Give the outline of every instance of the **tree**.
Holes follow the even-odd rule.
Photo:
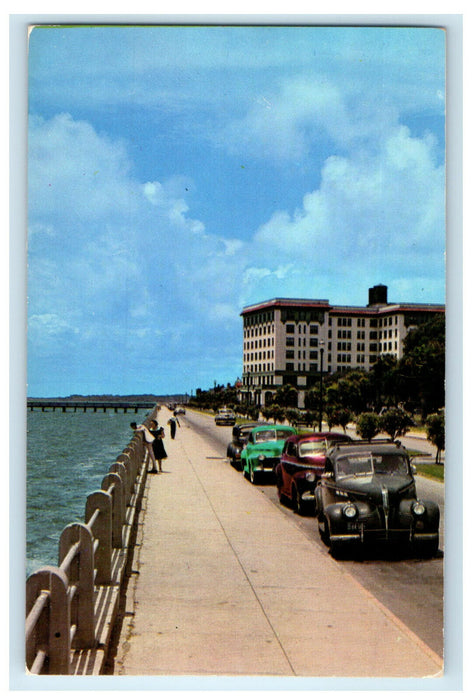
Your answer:
[[[396,405],[398,402],[398,376],[398,363],[394,356],[390,355],[379,356],[370,373],[371,389],[372,387],[371,395],[377,411],[384,405]]]
[[[285,409],[277,404],[272,404],[269,406],[264,406],[261,410],[263,416],[266,421],[273,419],[274,423],[279,422],[284,419],[285,415]]]
[[[283,421],[285,417],[285,409],[277,404],[273,404],[271,408],[272,408],[272,417],[274,421],[274,423],[279,423]]]
[[[298,404],[298,393],[295,387],[288,384],[278,388],[275,395],[275,401],[279,406],[286,407],[292,407],[296,408]]]
[[[426,423],[428,440],[430,440],[437,449],[435,463],[439,464],[440,460],[441,450],[445,450],[445,422],[443,414],[432,414],[427,416]]]
[[[285,416],[287,419],[290,425],[295,427],[301,420],[301,415],[299,410],[294,408],[287,408],[285,411]]]
[[[265,405],[261,410],[262,415],[265,420],[268,421],[273,417],[273,404],[269,406]]]
[[[356,433],[360,435],[362,439],[365,439],[371,441],[373,437],[380,432],[380,425],[379,416],[375,413],[367,412],[359,415],[357,421]]]
[[[408,428],[413,426],[414,422],[410,416],[403,410],[399,408],[393,408],[386,411],[380,418],[380,424],[381,430],[387,433],[390,437],[392,441],[398,437],[405,434]]]
[[[344,433],[346,433],[346,429],[348,424],[352,419],[352,413],[347,409],[341,409],[334,410],[333,419],[333,425],[340,425],[343,429]]]
[[[445,405],[445,321],[444,316],[440,314],[429,321],[411,329],[405,339],[404,344],[404,354],[399,364],[399,387],[402,399],[407,404],[420,407],[423,417],[436,412]]]
[[[306,411],[305,414],[305,420],[307,425],[313,427],[316,425],[319,418],[319,416],[316,412],[312,411]]]

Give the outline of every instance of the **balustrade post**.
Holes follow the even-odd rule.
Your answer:
[[[69,584],[77,586],[77,591],[71,603],[71,623],[76,625],[76,633],[72,642],[74,648],[92,648],[95,642],[94,601],[94,563],[93,536],[91,528],[83,523],[73,523],[66,526],[61,535],[59,547],[59,566],[60,566],[73,545],[80,541],[80,549],[76,556],[71,563],[68,572]]]
[[[114,464],[112,464],[109,470],[109,473],[116,473],[120,476],[123,483],[123,506],[125,510],[126,505],[130,503],[131,497],[131,474],[129,466],[129,458],[128,461],[128,466],[121,462],[117,460]]]
[[[95,565],[97,573],[95,582],[98,584],[107,584],[111,582],[112,531],[112,496],[104,491],[100,490],[92,493],[87,497],[85,515],[87,525],[97,509],[99,513],[97,517],[91,527],[94,538],[99,540],[99,544],[95,554]]]
[[[48,601],[27,641],[27,648],[26,655],[28,668],[30,668],[38,651],[42,650],[46,652],[47,660],[47,672],[51,675],[70,675],[70,604],[68,594],[68,577],[62,570],[57,567],[46,566],[34,573],[28,578],[26,588],[26,614],[28,615],[41,592],[49,592]]]
[[[142,461],[141,452],[141,445],[136,441],[134,441],[129,445],[130,449],[130,459],[132,471],[133,489],[135,490],[136,483],[137,477],[139,470],[139,466]]]
[[[122,532],[122,528],[125,518],[125,510],[123,485],[121,477],[116,473],[108,473],[104,478],[102,482],[102,490],[107,491],[112,484],[114,487],[111,493],[112,503],[112,545],[115,549],[123,546]]]

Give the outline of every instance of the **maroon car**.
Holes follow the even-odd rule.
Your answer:
[[[324,469],[326,452],[329,447],[340,442],[351,442],[351,438],[345,434],[332,432],[322,432],[302,435],[294,435],[286,440],[280,462],[275,468],[276,482],[280,502],[289,501],[295,512],[302,514],[308,511],[308,504],[315,515],[314,500],[314,493],[317,482]]]

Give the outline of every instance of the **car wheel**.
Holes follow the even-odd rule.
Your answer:
[[[427,559],[435,557],[437,554],[439,543],[439,536],[437,536],[432,540],[427,542],[423,542],[416,545],[416,551],[420,557]]]
[[[333,542],[331,536],[331,529],[330,525],[329,520],[326,520],[326,533],[327,543],[330,549],[330,552],[333,557],[336,558],[338,557],[340,552],[341,546],[338,542]]]
[[[282,480],[280,476],[276,473],[276,485],[278,497],[280,503],[283,504],[284,500],[284,496],[282,492]]]
[[[321,511],[318,515],[318,529],[320,537],[324,544],[329,545],[329,538],[326,519]]]
[[[292,493],[292,505],[294,512],[299,515],[303,515],[305,511],[305,507],[300,494],[297,488],[293,486]]]
[[[250,480],[253,485],[257,484],[259,480],[259,476],[257,472],[254,471],[252,467],[250,467]]]

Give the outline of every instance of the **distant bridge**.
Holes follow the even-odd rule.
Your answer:
[[[110,409],[114,409],[115,413],[121,410],[125,413],[133,410],[136,414],[138,410],[147,409],[153,409],[156,405],[156,401],[147,401],[139,400],[135,401],[117,400],[109,399],[111,400],[92,400],[46,399],[27,399],[27,406],[29,410],[39,409],[44,412],[48,410],[54,411],[59,408],[64,413],[71,409],[75,412],[79,410],[85,412],[89,410],[96,412],[100,410],[104,412]]]

